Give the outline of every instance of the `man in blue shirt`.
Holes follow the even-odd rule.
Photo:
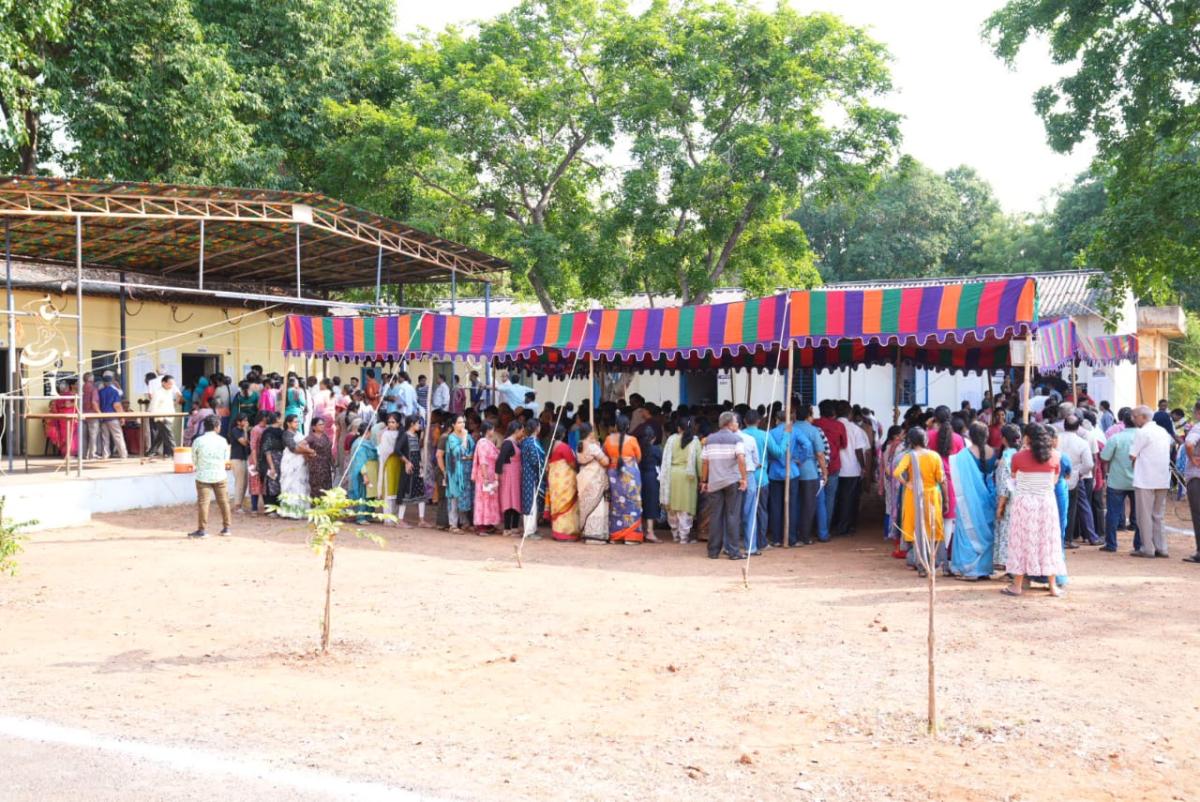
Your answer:
[[[761,418],[757,410],[749,409],[743,415],[741,428],[739,432],[747,446],[747,490],[743,497],[742,526],[747,550],[756,554],[767,546],[767,506],[766,451],[767,433],[758,426]]]
[[[812,423],[813,411],[811,404],[801,404],[794,406],[797,422],[793,428],[799,437],[808,441],[813,458],[799,466],[800,501],[799,506],[799,536],[802,543],[811,543],[813,524],[817,523],[817,534],[820,542],[827,542],[829,538],[827,519],[821,517],[820,493],[822,485],[827,480],[827,442],[822,431]]]
[[[105,459],[115,454],[124,460],[128,455],[120,420],[116,418],[107,418],[100,421],[100,458]],[[107,370],[103,375],[103,384],[98,393],[100,413],[116,413],[124,411],[121,405],[122,392],[115,384],[114,374]]]
[[[800,466],[813,460],[814,456],[810,440],[801,434],[791,422],[781,422],[769,432],[767,444],[769,492],[769,531],[772,544],[778,546],[783,544],[785,492],[788,500],[787,543],[794,547],[800,542],[799,525],[802,515],[801,497]],[[787,464],[789,443],[790,447],[790,465]],[[793,418],[797,411],[794,407]]]

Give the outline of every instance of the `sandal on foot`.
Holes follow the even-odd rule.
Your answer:
[[[1015,597],[1019,597],[1023,596],[1023,592],[1018,592],[1013,590],[1010,586],[1006,586],[1000,590],[1000,593],[1007,596]]]

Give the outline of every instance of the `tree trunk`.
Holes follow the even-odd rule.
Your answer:
[[[326,548],[326,555],[325,568],[327,575],[326,593],[321,638],[321,653],[325,655],[328,651],[330,636],[331,598],[332,574],[334,559],[334,547],[331,542]]]
[[[557,314],[556,306],[540,276],[533,267],[527,271],[526,276],[538,299],[543,309],[546,314]]]
[[[19,174],[31,175],[35,172],[37,165],[37,158],[39,127],[39,120],[31,104],[23,112],[26,141],[18,148],[20,160]]]

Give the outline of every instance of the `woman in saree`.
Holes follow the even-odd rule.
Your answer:
[[[582,523],[582,537],[585,543],[607,543],[609,538],[608,505],[606,498],[609,483],[607,472],[609,462],[590,424],[584,422],[579,425],[577,431],[579,440],[578,455],[579,472],[576,478],[578,497],[579,517]]]
[[[526,421],[524,428],[525,435],[521,443],[521,509],[524,527],[523,533],[526,538],[540,540],[541,536],[537,532],[540,513],[544,508],[545,498],[544,474],[543,469],[546,459],[546,453],[538,439],[541,423],[535,418],[531,418]]]
[[[497,461],[499,456],[498,437],[492,421],[485,420],[480,423],[480,435],[476,444],[471,476],[475,489],[473,522],[478,535],[489,535],[501,521],[499,501],[499,477],[497,473]]]
[[[995,511],[996,505],[991,473],[995,460],[994,451],[987,445],[988,426],[976,420],[968,429],[969,446],[950,458],[951,486],[956,496],[957,521],[950,565],[950,573],[963,581],[975,581],[989,578],[993,572]]]
[[[501,444],[497,464],[499,472],[499,500],[501,513],[503,517],[503,535],[514,536],[521,533],[521,441],[524,436],[524,430],[519,421],[511,420],[507,428],[507,437]]]
[[[660,485],[660,506],[667,511],[667,518],[674,542],[688,545],[697,508],[699,475],[701,462],[701,446],[693,418],[681,417],[676,425],[676,432],[669,437],[663,450],[662,465],[666,472]]]
[[[249,438],[250,456],[248,466],[248,490],[251,500],[251,512],[256,514],[259,510],[259,502],[263,494],[263,477],[258,468],[261,462],[261,447],[262,437],[267,427],[267,413],[260,413],[256,417],[256,424],[250,429]]]
[[[632,544],[643,542],[640,467],[641,454],[637,440],[629,435],[629,419],[622,415],[618,415],[614,431],[606,438],[604,448],[610,462],[608,471],[610,486],[610,542]]]
[[[944,514],[947,503],[946,478],[941,455],[926,448],[927,441],[925,429],[914,427],[907,432],[906,440],[911,450],[900,459],[893,475],[904,482],[903,507],[900,526],[903,539],[910,544],[909,553],[910,564],[923,578],[931,570],[945,565]],[[937,544],[932,566],[927,552],[931,544]]]
[[[408,529],[408,524],[399,518],[397,508],[401,476],[403,472],[402,456],[398,451],[398,444],[401,433],[401,418],[399,413],[389,413],[385,420],[383,430],[378,432],[376,441],[379,463],[377,478],[378,496],[383,499],[383,512],[396,517],[395,525]]]
[[[399,482],[397,516],[399,520],[404,520],[407,505],[416,503],[418,512],[417,521],[418,526],[429,526],[425,519],[426,497],[423,452],[421,437],[422,419],[416,415],[409,415],[405,421],[405,430],[397,439],[396,451],[401,461],[402,475]]]
[[[1008,548],[1008,535],[1010,522],[1009,505],[1013,492],[1011,469],[1011,463],[1021,444],[1021,435],[1020,428],[1014,424],[1004,424],[1000,430],[1003,446],[1003,450],[997,462],[994,484],[997,500],[994,552],[993,563],[996,570],[1006,572]]]
[[[547,477],[548,491],[548,501],[552,538],[558,541],[574,541],[579,539],[579,518],[578,489],[576,475],[576,461],[574,453],[567,442],[567,430],[560,426],[555,431],[554,441],[548,457]]]
[[[462,533],[462,527],[471,525],[470,513],[472,509],[474,492],[471,477],[471,469],[474,453],[474,444],[466,429],[465,417],[457,414],[453,421],[453,429],[449,432],[444,453],[445,491],[450,532]]]
[[[279,515],[286,518],[303,519],[309,506],[309,480],[307,459],[315,453],[306,443],[303,435],[299,434],[299,418],[295,415],[290,415],[285,418],[283,437],[284,449],[279,473],[280,489]]]
[[[304,440],[313,453],[308,456],[309,496],[318,497],[333,487],[333,454],[334,446],[327,433],[327,424],[324,418],[316,417],[311,424],[312,431]]]

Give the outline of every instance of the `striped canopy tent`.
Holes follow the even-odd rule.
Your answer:
[[[787,347],[796,346],[797,366],[828,370],[850,365],[910,363],[949,370],[978,370],[1009,365],[1008,340],[1028,333],[1036,324],[1036,287],[1031,277],[1016,277],[974,283],[887,289],[796,291],[731,303],[663,308],[585,311],[561,314],[498,318],[459,316],[427,312],[381,317],[287,317],[282,347],[287,354],[359,361],[389,361],[428,356],[442,359],[495,360],[500,364],[522,367],[543,375],[563,375],[573,367],[583,371],[589,358],[616,369],[659,370],[709,369],[722,366],[787,367]]]
[[[1080,333],[1074,319],[1070,317],[1062,317],[1057,319],[1040,323],[1037,330],[1039,366],[1042,370],[1059,370],[1074,361],[1087,363],[1094,366],[1112,365],[1122,361],[1136,362],[1138,354],[1137,335],[1103,335],[1091,337]]]

